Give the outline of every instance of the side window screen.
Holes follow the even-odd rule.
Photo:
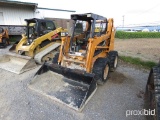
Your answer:
[[[54,24],[52,23],[54,22],[46,22],[47,31],[48,30],[55,30],[56,29]]]
[[[46,22],[41,22],[40,30],[43,31],[47,30]]]
[[[95,28],[95,32],[105,32],[106,26],[106,22],[104,22],[98,21],[97,23],[96,21]]]
[[[82,33],[82,31],[83,33],[86,28],[86,21],[82,21],[78,20],[79,21],[76,21],[75,27],[75,31],[74,35],[77,35]]]
[[[77,23],[75,27],[75,35],[77,35],[83,32],[83,28],[82,23]]]
[[[26,33],[29,34],[29,37],[31,37],[33,34],[36,34],[36,23],[35,22],[30,22],[29,25],[28,29],[26,28]],[[30,30],[28,31],[28,30]],[[28,32],[29,32],[29,33]]]

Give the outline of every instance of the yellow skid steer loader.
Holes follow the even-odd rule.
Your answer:
[[[19,74],[31,69],[35,68],[38,65],[35,63],[41,64],[47,61],[53,60],[52,59],[60,46],[61,42],[61,35],[60,35],[63,30],[62,28],[58,28],[56,29],[55,25],[53,22],[53,21],[42,19],[32,18],[34,19],[25,19],[25,20],[27,24],[26,31],[26,35],[22,35],[22,39],[21,40],[16,42],[10,49],[8,54],[1,56],[0,57],[0,68],[4,69],[11,72]]]
[[[47,96],[72,108],[76,110],[81,111],[84,106],[89,100],[95,92],[97,87],[97,83],[102,85],[107,81],[108,77],[109,71],[114,71],[117,66],[118,55],[117,51],[114,51],[114,40],[115,30],[113,24],[113,19],[108,19],[102,16],[91,13],[87,13],[85,14],[75,14],[71,15],[71,19],[75,21],[75,23],[73,26],[73,31],[71,37],[66,37],[62,38],[61,48],[60,49],[60,53],[56,54],[53,60],[53,63],[44,63],[40,69],[37,72],[34,77],[29,84],[29,88],[42,94]],[[96,26],[100,26],[98,30],[95,30]]]

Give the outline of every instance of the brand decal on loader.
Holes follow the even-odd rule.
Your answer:
[[[58,38],[58,34],[56,34],[52,36],[52,39],[56,38],[57,36]]]

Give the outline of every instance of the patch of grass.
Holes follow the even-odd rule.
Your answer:
[[[16,42],[16,38],[12,37],[10,37],[10,41],[12,42]]]
[[[115,38],[124,39],[140,38],[160,38],[160,32],[130,32],[120,31],[116,31]]]
[[[139,58],[135,58],[128,56],[119,56],[120,59],[126,62],[140,66],[141,66],[148,69],[152,68],[152,67],[157,65],[157,63],[150,61],[144,61]]]

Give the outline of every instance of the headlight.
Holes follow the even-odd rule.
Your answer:
[[[63,32],[62,31],[61,36],[65,36],[65,33]]]

